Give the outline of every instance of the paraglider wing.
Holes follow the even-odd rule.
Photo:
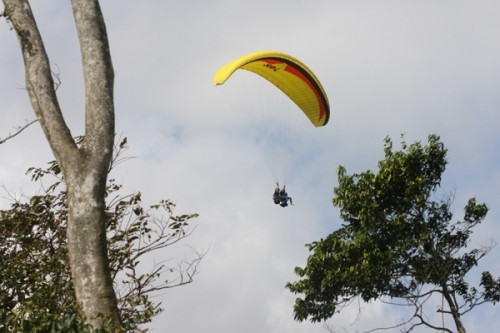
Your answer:
[[[214,84],[221,85],[238,69],[244,69],[256,73],[272,83],[287,95],[305,114],[314,126],[318,127],[326,125],[329,119],[329,106],[327,97],[320,82],[308,67],[298,60],[289,55],[280,52],[272,51],[261,51],[249,54],[236,59],[221,67],[216,73],[214,77]]]

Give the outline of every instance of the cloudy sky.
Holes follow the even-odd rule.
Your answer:
[[[383,157],[383,139],[389,134],[397,143],[402,132],[409,142],[425,140],[431,132],[440,135],[448,150],[448,165],[438,195],[453,194],[456,220],[460,218],[468,198],[475,196],[491,208],[487,218],[475,233],[471,246],[487,245],[493,238],[500,242],[500,130],[500,1],[393,1],[273,0],[153,1],[110,0],[101,1],[109,35],[115,72],[116,132],[129,138],[128,156],[136,157],[115,169],[113,176],[124,184],[126,191],[141,191],[148,204],[165,197],[176,201],[178,213],[199,213],[196,232],[176,248],[157,254],[155,260],[171,259],[172,265],[192,248],[208,251],[194,283],[156,296],[166,309],[150,326],[153,332],[327,332],[323,324],[295,323],[291,312],[295,297],[284,288],[287,281],[295,281],[294,266],[303,266],[308,254],[304,244],[318,240],[340,226],[339,211],[331,205],[338,166],[344,165],[350,173],[376,168],[376,162]],[[249,78],[235,78],[233,86],[213,87],[212,79],[216,70],[225,63],[249,52],[271,48],[291,54],[308,64],[322,82],[330,101],[332,112],[328,126],[311,130],[304,117],[304,122],[283,121],[283,129],[293,136],[274,140],[275,127],[261,121],[276,108],[269,100],[280,99],[269,90],[245,103],[243,90],[256,92],[260,85]],[[62,80],[58,93],[64,115],[74,135],[83,134],[84,98],[80,56],[71,9],[66,1],[37,1],[32,5],[50,57]],[[0,139],[34,117],[25,89],[22,59],[15,35],[4,19],[0,24]],[[0,184],[16,197],[36,191],[23,172],[30,166],[42,166],[53,158],[39,126],[35,125],[0,147]],[[352,332],[393,325],[403,319],[403,312],[377,303],[356,304],[327,323],[335,332]],[[483,332],[500,325],[498,308],[485,304],[463,318],[468,332]],[[285,182],[296,205],[283,209],[270,200],[276,177]],[[499,250],[497,246],[469,277],[476,282],[481,271],[487,269],[500,276]],[[274,147],[286,147],[286,157],[275,158]],[[8,195],[2,190],[1,208],[8,207]]]

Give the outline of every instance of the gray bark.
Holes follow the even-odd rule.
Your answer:
[[[103,321],[99,314],[112,319],[115,329],[119,329],[120,321],[116,298],[112,283],[107,254],[104,211],[105,205],[105,190],[107,175],[112,155],[114,135],[113,72],[106,30],[101,11],[97,0],[71,0],[81,49],[86,93],[85,118],[85,137],[81,147],[77,146],[65,122],[57,99],[48,57],[29,4],[28,0],[3,0],[5,7],[5,14],[11,22],[19,38],[25,65],[26,85],[32,105],[52,150],[62,170],[67,185],[69,214],[67,231],[69,256],[76,297],[89,323],[95,328],[102,327]]]
[[[450,312],[452,316],[457,329],[457,333],[466,333],[466,330],[461,320],[459,310],[456,304],[456,303],[450,294],[446,285],[447,284],[443,284],[442,287],[442,293],[448,304],[450,309]]]

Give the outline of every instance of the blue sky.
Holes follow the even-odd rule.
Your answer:
[[[493,238],[499,241],[500,125],[500,3],[496,1],[315,1],[129,1],[102,1],[116,74],[115,89],[116,131],[129,139],[129,155],[136,157],[116,169],[113,175],[129,191],[141,190],[147,202],[169,197],[177,202],[177,213],[199,213],[196,232],[183,244],[157,255],[155,259],[180,258],[192,248],[209,251],[193,284],[158,295],[166,310],[150,325],[153,332],[247,332],[327,332],[322,324],[296,323],[292,317],[293,295],[283,288],[286,282],[296,280],[292,268],[304,265],[308,254],[304,244],[326,236],[341,225],[338,210],[331,205],[338,166],[344,165],[350,173],[376,168],[376,162],[383,157],[383,138],[389,134],[397,143],[402,132],[408,141],[425,140],[431,132],[440,135],[448,150],[448,165],[438,195],[454,194],[454,213],[458,220],[469,197],[475,196],[491,208],[487,218],[475,234],[471,246],[486,244]],[[268,147],[255,144],[255,126],[249,126],[248,108],[238,104],[237,94],[229,96],[212,84],[213,73],[223,64],[247,52],[272,48],[291,54],[306,63],[320,79],[328,95],[332,112],[328,126],[312,131],[298,124],[290,127],[310,148],[298,145],[289,163],[287,185],[295,205],[284,210],[272,204],[271,196],[275,180],[269,166]],[[33,1],[32,5],[52,63],[58,67],[62,84],[57,93],[66,119],[74,135],[83,134],[84,98],[80,56],[71,9],[65,1]],[[23,62],[15,36],[3,19],[0,25],[0,137],[5,137],[16,126],[34,118],[24,86]],[[23,172],[30,166],[43,165],[53,158],[39,126],[35,125],[1,147],[0,184],[18,197],[36,192]],[[357,303],[327,323],[338,331],[356,332],[379,326],[390,326],[403,318],[401,312],[377,302],[360,306],[363,314],[356,321]],[[483,332],[500,325],[498,308],[485,304],[463,318],[468,332]],[[484,269],[500,276],[497,246],[470,275],[473,282]],[[8,199],[0,201],[0,207],[7,207]]]

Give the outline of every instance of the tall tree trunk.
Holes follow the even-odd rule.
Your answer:
[[[73,173],[69,178],[73,179],[68,184],[68,206],[69,210],[67,231],[68,251],[76,298],[81,305],[83,311],[87,317],[87,322],[91,323],[93,327],[99,327],[103,324],[102,319],[96,316],[100,314],[106,317],[111,317],[116,327],[120,323],[115,294],[113,288],[107,254],[104,207],[104,189],[97,173],[86,165],[85,161],[80,161],[78,166],[75,162]]]
[[[120,318],[111,278],[107,254],[105,227],[105,190],[107,175],[112,155],[114,135],[113,72],[106,30],[98,0],[72,0],[73,11],[77,28],[82,56],[86,95],[85,116],[85,138],[80,148],[78,148],[63,118],[56,95],[48,58],[28,0],[3,0],[6,14],[17,33],[20,42],[25,64],[26,78],[26,85],[32,105],[53,152],[62,170],[67,185],[69,210],[67,236],[71,270],[77,300],[80,304],[89,324],[96,328],[103,327],[103,318],[111,318],[116,331],[120,326]]]
[[[447,302],[449,306],[451,314],[455,323],[457,330],[458,333],[466,333],[466,330],[461,320],[460,314],[457,307],[455,302],[450,294],[446,285],[443,285],[442,288],[443,295]]]

